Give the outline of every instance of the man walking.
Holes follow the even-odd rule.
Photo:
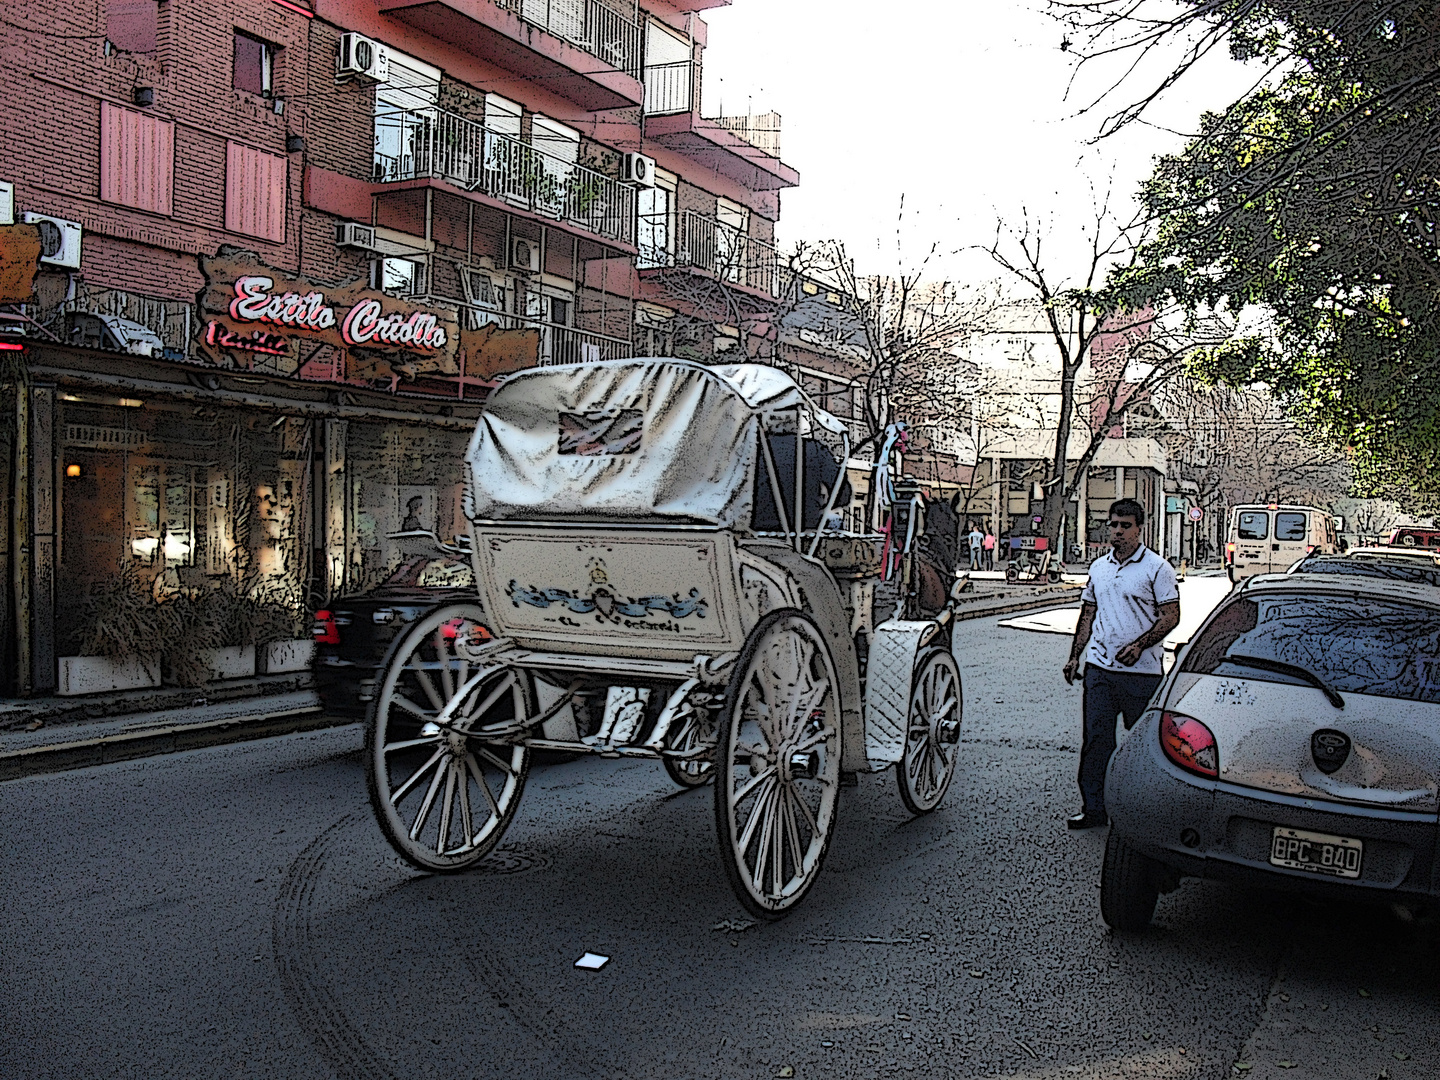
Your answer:
[[[1104,801],[1104,783],[1107,764],[1116,747],[1115,720],[1121,715],[1127,731],[1135,724],[1157,688],[1162,677],[1162,643],[1167,634],[1178,625],[1180,614],[1178,587],[1173,567],[1139,541],[1146,513],[1138,500],[1122,499],[1111,504],[1108,521],[1112,546],[1110,552],[1092,563],[1082,597],[1082,606],[1064,677],[1072,685],[1083,658],[1083,736],[1078,777],[1083,809],[1068,819],[1070,829],[1084,829],[1108,823]]]
[[[981,555],[983,535],[976,524],[972,522],[972,526],[967,538],[969,547],[969,570],[978,571],[981,567]]]

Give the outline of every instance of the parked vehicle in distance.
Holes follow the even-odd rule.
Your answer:
[[[1424,548],[1430,550],[1440,551],[1440,530],[1406,527],[1399,527],[1392,530],[1386,542],[1390,546],[1409,548]]]
[[[1302,556],[1315,553],[1328,554],[1338,552],[1339,546],[1333,518],[1328,511],[1300,505],[1238,505],[1231,513],[1225,556],[1226,571],[1233,584],[1259,574],[1283,572]]]
[[[1101,911],[1106,923],[1117,930],[1139,930],[1150,922],[1158,897],[1188,876],[1344,898],[1412,903],[1437,896],[1435,848],[1440,772],[1440,591],[1430,585],[1343,574],[1295,573],[1254,578],[1230,594],[1203,623],[1108,766],[1105,802],[1112,821],[1102,874]]]
[[[383,666],[391,644],[401,631],[439,606],[461,599],[473,600],[475,592],[473,570],[467,558],[437,555],[432,544],[423,544],[428,554],[406,554],[398,567],[373,589],[332,601],[329,607],[315,612],[312,631],[316,646],[313,668],[315,684],[323,708],[331,714],[363,717],[374,695],[377,675]],[[421,544],[430,538],[428,533],[414,537]]]

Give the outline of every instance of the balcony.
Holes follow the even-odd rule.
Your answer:
[[[397,0],[377,0],[380,13],[407,24],[551,90],[590,111],[631,107],[641,104],[642,30],[634,0]]]
[[[645,137],[733,181],[752,192],[768,192],[799,185],[799,174],[795,169],[750,143],[715,119],[700,118],[693,110],[663,115],[650,111],[647,106]]]
[[[750,237],[736,228],[699,213],[686,211],[677,215],[675,244],[673,252],[654,242],[642,242],[637,265],[642,269],[676,268],[696,270],[709,277],[770,299],[779,299],[791,283],[792,275],[774,246]],[[653,231],[648,239],[656,239]]]
[[[691,60],[673,63],[648,65],[644,68],[645,114],[649,116],[671,115],[691,112],[695,98],[694,75],[695,65]]]
[[[620,244],[634,245],[636,223],[636,190],[602,174],[543,151],[444,110],[430,109],[376,116],[375,181],[383,184],[432,178]]]

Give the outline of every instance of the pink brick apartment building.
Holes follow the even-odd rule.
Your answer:
[[[735,359],[734,344],[766,339],[833,403],[853,400],[845,362],[787,340],[775,314],[801,286],[772,247],[781,191],[799,179],[777,156],[773,125],[701,118],[698,108],[707,28],[697,13],[723,0],[436,0],[102,0],[94,5],[12,2],[0,34],[7,56],[0,87],[10,105],[0,160],[0,279],[24,279],[0,304],[0,357],[8,374],[4,527],[3,693],[42,694],[55,689],[59,658],[77,649],[76,601],[94,584],[133,570],[141,587],[207,589],[227,579],[264,587],[309,607],[382,576],[400,556],[388,535],[415,518],[445,536],[463,530],[461,461],[480,403],[496,375],[519,366],[655,353]]]

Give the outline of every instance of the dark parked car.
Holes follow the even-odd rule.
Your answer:
[[[404,627],[441,605],[459,599],[474,601],[476,595],[471,564],[467,557],[431,553],[410,555],[380,585],[364,593],[335,600],[328,608],[315,612],[312,631],[316,645],[313,672],[323,707],[330,713],[363,717],[391,644]]]
[[[1333,574],[1403,581],[1440,587],[1440,557],[1427,551],[1366,547],[1351,549],[1343,555],[1308,555],[1296,561],[1288,570],[1287,574]]]
[[[1297,573],[1253,578],[1225,599],[1201,626],[1110,763],[1105,799],[1112,822],[1102,874],[1101,911],[1106,923],[1119,930],[1139,930],[1150,922],[1159,893],[1173,890],[1184,877],[1206,878],[1355,899],[1419,902],[1436,896],[1437,789],[1440,785],[1440,591],[1431,585],[1344,573]]]

